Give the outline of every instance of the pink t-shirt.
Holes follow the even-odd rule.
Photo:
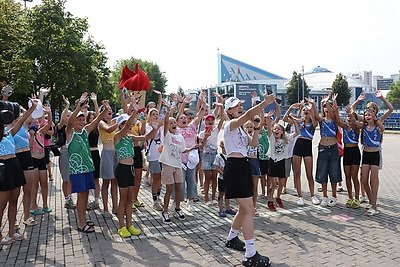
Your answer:
[[[182,128],[178,127],[177,130],[178,133],[182,135],[185,141],[185,143],[186,149],[195,145],[197,140],[197,134],[196,129],[197,131],[197,125],[192,122],[187,126],[188,127]],[[188,161],[188,153],[182,153],[182,163],[187,163]]]

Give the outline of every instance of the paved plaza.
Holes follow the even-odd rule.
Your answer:
[[[160,213],[152,209],[152,200],[149,191],[150,187],[143,183],[139,199],[147,205],[134,213],[134,225],[144,231],[140,236],[123,239],[117,233],[118,223],[116,218],[104,219],[99,210],[88,212],[90,219],[94,221],[96,226],[96,234],[84,234],[77,231],[77,215],[75,210],[68,210],[63,207],[64,201],[61,189],[61,179],[58,169],[57,158],[52,158],[55,181],[49,183],[50,205],[53,209],[52,213],[35,217],[39,225],[32,227],[26,227],[22,223],[22,196],[19,202],[19,210],[17,218],[21,225],[20,233],[25,235],[26,241],[17,241],[11,245],[0,246],[0,266],[240,266],[243,253],[231,250],[224,246],[232,217],[220,218],[217,214],[217,207],[207,207],[201,202],[195,203],[199,211],[191,213],[182,205],[187,217],[186,221],[180,221],[175,217],[172,224],[166,225],[161,222]],[[400,260],[400,134],[385,134],[383,144],[384,166],[380,173],[379,209],[381,213],[373,217],[365,216],[362,208],[354,209],[346,208],[347,192],[338,193],[338,205],[332,208],[328,208],[312,205],[303,171],[302,184],[306,204],[303,208],[296,205],[297,197],[293,195],[293,177],[289,178],[288,183],[289,192],[282,196],[285,207],[273,213],[267,209],[267,201],[263,199],[259,200],[260,216],[255,218],[255,230],[256,248],[261,254],[269,256],[273,262],[272,266],[400,266]],[[5,215],[1,227],[3,234],[7,234],[7,223]],[[318,154],[314,145],[314,156]],[[320,198],[322,193],[316,193]]]

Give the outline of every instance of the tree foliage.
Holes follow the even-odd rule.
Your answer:
[[[151,86],[150,90],[146,94],[146,103],[152,101],[156,103],[158,99],[158,95],[152,92],[155,90],[165,93],[165,88],[167,83],[167,79],[164,74],[160,69],[158,65],[152,62],[142,60],[138,59],[132,57],[132,58],[117,61],[112,72],[111,77],[111,81],[114,91],[113,101],[120,103],[120,98],[119,81],[121,76],[123,67],[127,65],[129,69],[134,70],[135,63],[138,63],[140,69],[147,73],[150,80]]]
[[[393,104],[398,105],[400,104],[400,81],[395,82],[397,83],[392,83],[390,87],[390,89],[387,95],[387,100]]]
[[[336,99],[338,105],[340,106],[344,106],[349,104],[349,102],[351,95],[351,90],[348,86],[348,83],[345,76],[340,73],[336,75],[336,79],[334,81],[332,85],[332,91],[333,93],[337,93],[338,95]]]
[[[303,98],[303,79],[301,73],[297,73],[295,70],[286,91],[287,97],[288,105],[299,102],[304,99]],[[304,80],[304,97],[308,97],[310,89],[309,88],[306,82]]]

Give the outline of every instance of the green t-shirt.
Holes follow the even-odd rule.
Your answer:
[[[134,156],[134,151],[132,138],[128,137],[129,136],[124,136],[120,141],[120,142],[115,145],[114,145],[118,160],[121,160],[127,158],[133,158]]]
[[[262,129],[259,136],[258,155],[259,160],[268,160],[269,158],[267,155],[268,150],[269,148],[269,144],[268,131],[264,129]]]
[[[77,174],[82,174],[92,172],[95,170],[93,162],[91,155],[87,132],[84,128],[80,134],[74,130],[73,135],[71,140],[68,144],[68,154],[70,170],[70,175]]]

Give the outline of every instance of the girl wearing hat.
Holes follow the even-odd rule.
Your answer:
[[[242,264],[246,266],[270,266],[270,261],[268,257],[262,256],[256,251],[254,244],[254,209],[252,197],[253,193],[253,188],[252,175],[249,161],[247,157],[247,146],[253,144],[253,139],[248,136],[241,127],[256,115],[260,114],[262,109],[275,101],[275,96],[265,93],[264,100],[244,113],[241,101],[235,97],[231,97],[225,100],[225,110],[230,120],[225,123],[224,130],[224,142],[226,151],[228,156],[224,170],[224,179],[226,183],[226,199],[236,199],[239,209],[232,222],[231,229],[227,238],[226,247],[242,251],[246,251]],[[241,228],[246,242],[241,241],[237,236]],[[258,127],[254,132],[257,136],[260,130]]]
[[[135,186],[134,157],[135,152],[133,146],[133,141],[144,141],[148,139],[153,138],[158,128],[158,122],[156,121],[152,122],[153,130],[147,134],[142,136],[128,135],[129,132],[136,118],[136,114],[139,109],[135,102],[135,98],[132,98],[132,105],[131,103],[132,112],[130,116],[123,114],[117,118],[118,130],[114,137],[114,144],[118,162],[116,169],[116,179],[119,187],[120,199],[118,207],[118,213],[117,215],[119,223],[119,228],[118,232],[121,237],[126,238],[132,235],[139,235],[142,230],[135,228],[132,224],[132,199],[134,187]]]

